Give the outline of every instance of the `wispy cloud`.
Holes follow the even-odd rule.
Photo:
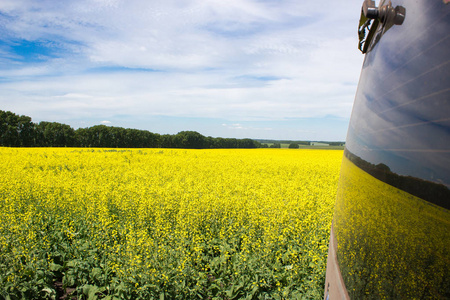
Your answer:
[[[240,130],[262,131],[270,131],[274,129],[272,128],[267,127],[263,128],[250,126],[245,126],[241,124],[237,123],[231,124],[225,124],[225,123],[221,125],[227,129]]]

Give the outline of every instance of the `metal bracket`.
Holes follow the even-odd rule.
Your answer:
[[[380,21],[384,28],[385,33],[389,29],[394,25],[402,25],[405,19],[406,9],[402,6],[393,7],[391,2],[378,8],[375,4],[375,0],[364,0],[362,7],[358,31],[359,39],[359,49],[362,53],[366,53]]]

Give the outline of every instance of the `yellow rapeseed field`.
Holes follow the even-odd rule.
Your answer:
[[[121,149],[55,148],[0,148],[0,208],[0,299],[56,299],[66,292],[87,299],[316,299],[322,298],[330,227],[343,151],[338,150],[243,149],[237,150]]]

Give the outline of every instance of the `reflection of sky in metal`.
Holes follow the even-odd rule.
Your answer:
[[[347,139],[347,148],[356,155],[374,164],[383,163],[389,166],[393,172],[403,175],[410,175],[450,186],[450,6],[438,1],[418,3],[402,1],[395,1],[394,5],[403,5],[406,9],[406,19],[402,26],[392,26],[388,31],[378,30],[382,37],[366,56],[361,76]]]

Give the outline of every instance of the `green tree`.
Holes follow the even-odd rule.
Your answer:
[[[68,125],[55,122],[51,122],[41,121],[36,127],[36,136],[38,137],[37,144],[38,146],[49,147],[72,147],[77,145],[77,139],[76,135],[75,130]]]
[[[225,141],[225,147],[223,148],[238,148],[238,140],[234,138],[226,138]]]
[[[164,134],[166,135],[161,135],[160,138],[159,147],[164,148],[175,148],[174,137],[174,135]]]
[[[242,139],[238,140],[238,148],[258,148],[260,147],[260,143],[251,139],[247,138],[246,139]]]
[[[213,138],[213,143],[211,147],[214,148],[226,148],[227,143],[225,138],[217,137],[218,138]]]
[[[70,146],[86,147],[135,148],[155,148],[159,147],[164,148],[192,148],[196,149],[213,148],[256,148],[265,147],[260,142],[250,139],[220,138],[206,137],[195,131],[182,131],[174,135],[161,135],[144,130],[130,129],[100,125],[75,130],[68,125],[60,123],[43,121],[38,124],[32,123],[30,117],[17,115],[9,111],[0,111],[0,146],[14,146],[18,147],[25,146],[59,147]],[[281,148],[280,144],[275,144],[270,147],[276,147]]]
[[[175,147],[179,148],[196,149],[200,149],[205,148],[206,144],[206,138],[202,135],[199,133],[195,131],[181,131],[174,136],[174,139]]]
[[[9,111],[0,111],[0,145],[5,146],[13,146],[17,147],[26,146],[35,146],[35,125],[31,122],[31,118],[27,116],[22,115],[20,116]]]
[[[147,131],[143,130],[131,129],[125,129],[126,143],[126,147],[135,148],[153,148],[158,147],[159,143],[160,136],[157,134]]]
[[[295,143],[291,143],[289,146],[290,149],[298,149],[299,148],[299,144]]]

